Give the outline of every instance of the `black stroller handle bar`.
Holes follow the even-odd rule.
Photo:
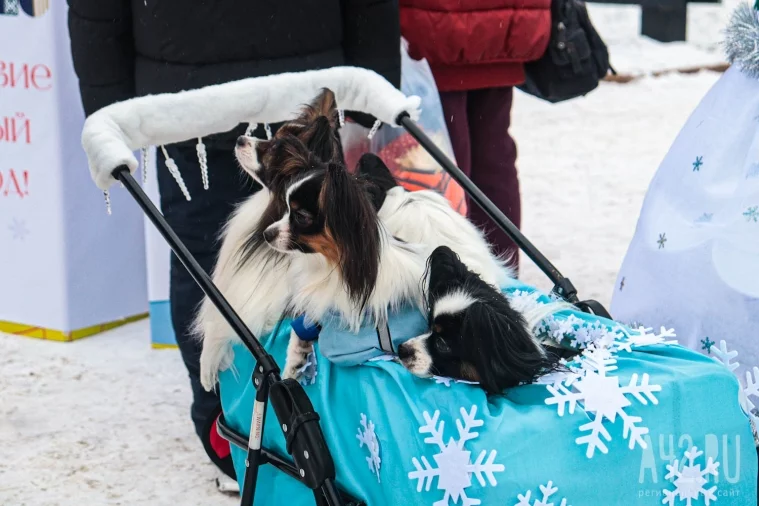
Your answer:
[[[447,155],[439,148],[407,114],[403,113],[397,119],[397,123],[402,126],[465,191],[472,200],[487,213],[500,229],[504,231],[514,242],[542,271],[554,283],[554,291],[566,301],[572,303],[578,303],[577,292],[569,279],[564,277],[558,270],[495,205]]]
[[[212,281],[210,277],[204,270],[182,242],[160,212],[130,173],[126,166],[120,166],[113,171],[114,178],[121,182],[169,245],[174,253],[206,295],[223,316],[251,353],[263,365],[268,365],[271,370],[279,372],[278,366],[274,360],[263,347]]]

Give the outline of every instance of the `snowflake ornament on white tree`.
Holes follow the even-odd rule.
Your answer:
[[[530,502],[531,500],[532,491],[527,491],[526,495],[518,495],[519,502],[514,506],[554,506],[554,502],[548,502],[555,493],[558,492],[558,487],[553,487],[553,482],[550,480],[546,486],[540,485],[539,488],[543,496],[541,500],[535,498],[533,502]],[[567,499],[562,499],[558,506],[567,506]]]
[[[614,424],[618,415],[623,421],[623,438],[628,440],[630,450],[637,445],[644,449],[648,446],[642,437],[649,432],[648,428],[640,425],[642,418],[628,414],[625,410],[633,404],[627,396],[632,396],[643,405],[647,405],[649,401],[655,405],[659,402],[653,393],[661,391],[661,386],[649,383],[649,374],[641,375],[633,374],[627,386],[621,385],[619,377],[609,374],[617,369],[615,356],[608,348],[591,346],[583,352],[580,362],[580,371],[556,383],[546,385],[551,395],[545,402],[549,405],[556,405],[559,416],[563,416],[566,410],[572,415],[578,403],[589,414],[594,415],[591,421],[579,427],[580,431],[591,433],[576,438],[576,444],[587,445],[586,456],[592,458],[597,448],[604,454],[609,452],[604,440],[611,441],[612,437],[604,425],[605,419]]]
[[[362,413],[360,422],[361,426],[358,430],[356,437],[360,444],[360,448],[363,448],[365,444],[370,455],[365,458],[371,472],[377,476],[378,482],[380,482],[380,471],[381,463],[379,442],[375,430],[375,426],[373,422],[367,419],[366,415]]]
[[[473,464],[471,457],[471,451],[466,448],[466,443],[478,437],[480,433],[471,431],[475,428],[483,426],[484,422],[476,418],[477,406],[473,405],[468,413],[464,408],[460,409],[461,419],[457,420],[458,440],[451,437],[447,445],[444,441],[444,422],[439,420],[441,411],[436,411],[431,418],[426,410],[423,414],[426,424],[418,429],[421,434],[431,434],[423,442],[438,446],[439,452],[433,456],[436,467],[432,466],[425,456],[421,456],[421,462],[416,458],[411,459],[416,470],[408,473],[409,480],[418,480],[416,492],[429,491],[435,478],[437,477],[437,489],[443,491],[443,498],[433,503],[433,506],[448,506],[452,504],[458,505],[461,499],[461,506],[474,506],[482,504],[480,500],[468,496],[465,490],[472,485],[472,474],[475,475],[481,486],[486,487],[486,479],[490,486],[497,486],[494,472],[503,472],[505,468],[502,464],[494,464],[497,451],[492,449],[486,461],[487,450],[483,450]]]
[[[686,506],[692,506],[692,500],[698,500],[702,495],[706,506],[717,500],[716,493],[717,485],[707,489],[703,486],[707,484],[707,476],[717,476],[719,464],[709,457],[705,468],[701,470],[701,465],[694,462],[704,453],[695,446],[684,452],[687,463],[683,462],[682,467],[677,459],[671,464],[666,466],[668,473],[665,478],[674,484],[675,490],[663,489],[664,498],[661,503],[674,506],[676,500],[685,501]]]

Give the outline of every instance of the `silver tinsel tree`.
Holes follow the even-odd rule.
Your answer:
[[[755,78],[759,78],[759,0],[756,1],[753,7],[748,3],[740,4],[735,10],[725,32],[724,48],[729,62],[738,65],[743,72]]]

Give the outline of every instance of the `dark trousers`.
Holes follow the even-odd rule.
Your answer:
[[[243,175],[234,157],[233,149],[208,149],[209,190],[203,190],[200,168],[194,144],[182,144],[167,147],[168,155],[175,160],[191,196],[191,201],[186,200],[177,183],[166,168],[164,157],[158,148],[157,171],[162,211],[167,221],[206,272],[210,274],[218,256],[219,246],[218,235],[235,205],[256,191],[249,177]],[[205,391],[200,383],[199,359],[201,350],[201,342],[191,335],[190,330],[194,317],[203,297],[203,293],[178,259],[172,253],[170,272],[170,298],[172,322],[180,352],[188,373],[193,395],[191,416],[196,431],[213,461],[229,474],[230,465],[220,464],[216,455],[210,453],[208,443],[210,425],[220,409],[220,402],[216,393]]]
[[[455,156],[460,167],[485,194],[518,228],[521,224],[521,204],[516,162],[517,152],[516,145],[509,132],[513,92],[513,87],[505,87],[461,92],[442,92],[440,96]],[[469,216],[474,223],[485,231],[489,242],[493,245],[497,254],[505,254],[511,256],[514,267],[518,267],[518,248],[474,202],[468,202]]]

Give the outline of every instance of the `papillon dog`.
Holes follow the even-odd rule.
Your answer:
[[[399,345],[398,356],[401,362],[411,373],[421,377],[442,376],[476,382],[490,394],[500,393],[505,389],[533,381],[540,375],[556,369],[559,364],[559,355],[545,349],[535,337],[522,314],[514,309],[502,292],[484,281],[467,267],[450,248],[442,246],[435,249],[429,257],[427,269],[428,284],[427,297],[430,332]]]
[[[220,234],[221,248],[212,276],[214,282],[256,336],[271,330],[287,311],[291,291],[286,281],[291,257],[267,247],[262,235],[267,227],[279,219],[286,208],[284,190],[290,179],[310,169],[314,157],[295,155],[287,151],[294,145],[313,144],[316,151],[322,146],[329,145],[331,150],[339,150],[339,142],[335,145],[333,133],[336,112],[332,93],[325,91],[311,104],[306,106],[295,121],[284,124],[270,141],[258,141],[249,137],[238,139],[235,153],[240,167],[264,188],[236,207]],[[232,344],[238,339],[226,321],[213,304],[205,297],[194,321],[194,332],[203,342],[200,364],[202,385],[208,390],[213,389],[218,379],[218,371],[230,365],[232,360]],[[299,165],[294,166],[292,160],[296,160]]]
[[[307,172],[290,184],[286,191],[286,209],[281,218],[266,229],[264,239],[274,250],[292,255],[289,283],[292,289],[291,303],[294,314],[305,314],[309,320],[319,322],[329,315],[339,318],[347,328],[356,331],[366,322],[387,322],[388,313],[407,301],[423,308],[421,285],[428,251],[423,245],[408,244],[393,237],[381,223],[374,207],[368,183],[349,174],[342,165],[322,162],[315,170]]]
[[[343,162],[343,153],[338,131],[338,114],[334,95],[329,89],[324,89],[311,104],[304,106],[299,116],[294,120],[283,124],[275,133],[271,139],[263,140],[243,135],[237,139],[235,154],[240,167],[262,186],[274,192],[281,191],[283,186],[295,175],[298,168],[291,165],[287,150],[293,143],[283,143],[283,140],[296,138],[318,159],[325,162],[332,161],[338,163]]]

